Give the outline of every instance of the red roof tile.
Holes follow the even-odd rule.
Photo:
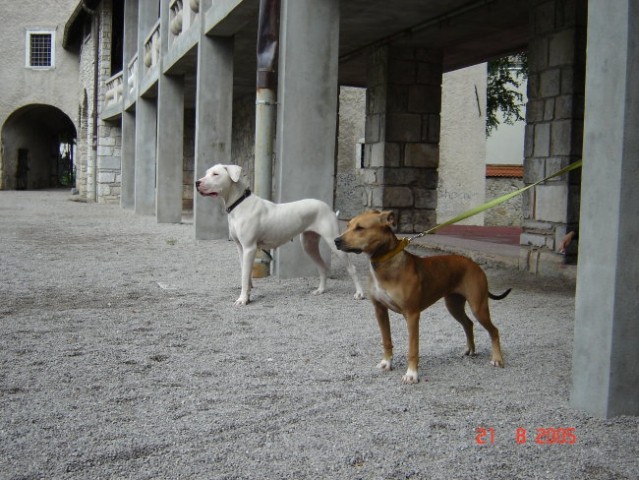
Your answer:
[[[523,165],[486,165],[486,177],[508,177],[523,178]]]

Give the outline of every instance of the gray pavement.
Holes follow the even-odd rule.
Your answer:
[[[476,327],[477,357],[462,357],[463,331],[438,301],[421,316],[420,384],[408,387],[399,381],[406,366],[406,328],[401,316],[391,316],[395,347],[395,371],[379,372],[375,367],[381,355],[380,337],[369,301],[353,301],[353,287],[343,265],[336,260],[326,294],[313,296],[317,278],[255,280],[253,303],[240,309],[232,306],[239,292],[239,271],[235,247],[227,241],[194,241],[191,221],[176,225],[162,224],[118,207],[74,202],[62,191],[0,192],[0,479],[316,478],[523,479],[639,479],[639,418],[596,419],[572,408],[569,403],[575,284],[562,278],[538,277],[486,262],[491,291],[514,290],[505,300],[491,303],[492,318],[500,331],[506,364],[504,369],[491,368],[488,334]],[[353,258],[363,281],[368,269],[366,257]],[[429,255],[435,251],[417,246],[419,253]]]

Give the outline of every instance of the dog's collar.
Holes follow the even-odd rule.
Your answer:
[[[395,248],[383,254],[369,258],[372,263],[381,263],[389,260],[401,252],[407,247],[410,242],[409,238],[402,238],[398,243]]]
[[[231,213],[233,209],[234,209],[241,203],[249,196],[251,195],[251,191],[248,187],[244,192],[233,204],[226,208],[227,213]]]

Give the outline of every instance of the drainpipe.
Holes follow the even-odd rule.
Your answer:
[[[273,141],[277,109],[276,88],[276,76],[275,67],[278,53],[280,10],[280,0],[260,0],[257,45],[256,113],[255,150],[255,177],[254,188],[257,195],[270,200],[272,196],[272,185]]]

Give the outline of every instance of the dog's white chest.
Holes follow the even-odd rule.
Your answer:
[[[389,292],[382,287],[378,281],[374,271],[371,267],[371,276],[370,295],[378,301],[391,310],[400,314],[401,310],[400,309],[393,299]]]

